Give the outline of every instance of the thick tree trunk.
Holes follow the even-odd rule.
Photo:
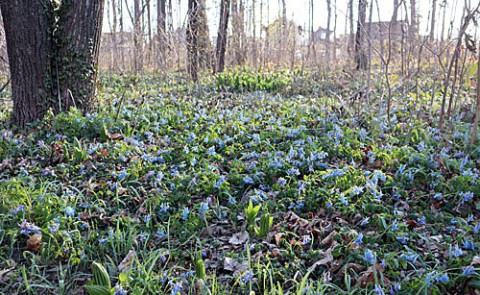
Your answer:
[[[198,14],[199,6],[199,0],[188,0],[188,20],[186,36],[187,46],[187,55],[188,63],[187,67],[188,73],[191,79],[195,82],[198,80],[198,65],[199,61],[198,56],[198,45],[199,23],[199,12]]]
[[[49,53],[52,48],[50,27],[53,9],[49,1],[13,0],[0,0],[0,7],[3,18],[6,37],[11,76],[13,104],[12,122],[21,127],[43,117],[49,106],[47,99],[52,97],[51,87],[46,86],[52,83],[51,78]]]
[[[366,70],[368,64],[364,46],[364,42],[366,15],[367,0],[359,0],[358,8],[358,12],[357,29],[355,39],[355,52],[356,70]]]
[[[58,47],[58,57],[56,60],[55,70],[58,74],[59,89],[57,95],[62,98],[60,103],[55,110],[57,112],[67,111],[72,106],[80,109],[84,112],[90,112],[93,108],[96,89],[98,59],[102,26],[104,4],[104,0],[86,0],[82,1],[68,0],[63,0],[59,13],[58,30],[58,34],[56,40]]]
[[[75,106],[87,113],[92,110],[95,93],[96,75],[104,4],[104,0],[87,0],[81,1],[63,0],[58,10],[54,11],[52,4],[49,0],[36,1],[18,0],[11,1],[0,0],[0,8],[3,16],[6,35],[12,83],[12,97],[14,105],[12,119],[13,123],[22,127],[43,117],[48,109],[52,108],[55,113],[68,111],[70,107]]]
[[[218,73],[223,71],[225,66],[225,57],[227,38],[228,21],[229,17],[230,9],[230,0],[222,0],[221,4],[220,19],[216,48],[216,57],[215,64],[214,73]]]

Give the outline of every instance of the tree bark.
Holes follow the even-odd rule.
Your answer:
[[[350,57],[354,47],[354,25],[353,14],[353,0],[349,0],[348,3],[348,11],[349,29],[350,27],[349,34],[347,50],[350,55]]]
[[[356,70],[366,70],[368,64],[364,46],[364,41],[366,16],[367,0],[359,0],[358,8],[358,12],[357,29],[355,39],[355,52]]]
[[[140,0],[134,0],[134,11],[133,28],[134,30],[133,35],[135,52],[134,55],[134,68],[135,74],[143,70],[143,31],[141,19],[142,13],[142,9],[140,4]]]
[[[326,61],[327,67],[329,67],[331,60],[330,54],[331,48],[331,39],[331,34],[330,29],[332,9],[331,4],[331,0],[326,0],[327,6],[327,18],[326,37],[325,43],[326,49],[325,47],[326,57]]]
[[[477,68],[477,77],[476,94],[475,115],[474,119],[472,135],[471,142],[472,145],[476,144],[477,140],[478,132],[478,128],[480,113],[480,68],[478,65]],[[477,63],[480,63],[480,52],[479,50],[478,56]],[[479,49],[480,47],[480,42],[479,44]]]
[[[436,14],[437,0],[432,0],[432,9],[431,22],[429,36],[429,40],[430,44],[433,44],[435,37],[436,16]]]
[[[222,0],[221,4],[220,19],[219,27],[216,46],[216,55],[214,73],[223,72],[225,65],[225,56],[227,40],[228,21],[230,12],[230,4],[231,4],[230,0]]]
[[[0,0],[0,7],[4,21],[12,84],[12,99],[14,105],[12,119],[13,123],[22,127],[38,119],[42,119],[48,109],[52,108],[55,114],[69,109],[72,105],[86,112],[92,111],[95,93],[96,71],[97,66],[104,5],[104,0],[87,0],[83,1],[63,0],[56,10],[49,0],[36,1],[18,0],[11,1]]]
[[[51,85],[51,71],[49,54],[52,48],[50,25],[53,19],[53,8],[48,0],[41,1],[19,0],[0,0],[0,7],[4,23],[11,77],[11,84],[13,103],[12,123],[21,127],[43,117],[50,106],[46,99],[52,98]]]
[[[410,7],[411,13],[410,11],[411,23],[411,41],[413,41],[418,35],[419,28],[418,25],[417,6],[416,0],[410,0]]]
[[[189,20],[187,26],[186,38],[187,44],[187,55],[188,63],[187,68],[190,79],[196,82],[198,79],[198,66],[199,62],[198,55],[198,44],[199,22],[199,12],[198,14],[199,6],[199,0],[188,0],[188,18]]]
[[[157,61],[160,67],[164,68],[166,63],[165,64],[165,60],[166,28],[166,0],[157,0],[157,39],[156,37],[157,45]]]
[[[58,56],[54,73],[58,74],[57,78],[59,86],[56,95],[62,98],[62,103],[58,103],[58,108],[54,108],[55,112],[68,111],[70,107],[76,107],[84,112],[91,112],[93,108],[96,88],[98,59],[102,26],[104,5],[104,1],[100,0],[86,0],[82,1],[68,0],[63,0],[59,12],[59,17],[57,29],[58,31],[55,38],[58,49]]]

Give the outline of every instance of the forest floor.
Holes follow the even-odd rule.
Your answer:
[[[146,80],[142,82],[112,76],[104,79],[99,112],[84,116],[77,111],[46,118],[24,133],[9,129],[0,130],[0,294],[84,294],[86,284],[110,285],[111,290],[99,288],[96,294],[252,294],[474,294],[480,287],[478,248],[480,244],[480,147],[469,145],[472,125],[459,119],[452,120],[454,131],[441,133],[427,114],[415,112],[429,103],[406,97],[395,101],[390,120],[372,109],[379,104],[346,105],[334,95],[322,97],[314,92],[287,94],[277,90],[284,86],[257,79],[264,85],[238,92],[246,83],[216,81],[232,87],[219,89],[208,84],[188,89],[175,84]],[[92,276],[92,262],[102,263],[108,274],[107,282]]]

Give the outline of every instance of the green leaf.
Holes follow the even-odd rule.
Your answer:
[[[89,295],[112,295],[111,289],[105,286],[101,285],[86,285],[85,288],[87,291]]]
[[[111,288],[110,279],[109,275],[105,268],[99,263],[95,262],[92,263],[93,275],[93,284],[95,285],[99,285],[107,287],[109,289]]]

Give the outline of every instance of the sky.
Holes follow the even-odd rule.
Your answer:
[[[287,17],[292,20],[298,25],[308,29],[309,19],[309,6],[310,0],[286,0],[286,5]],[[264,6],[263,11],[263,20],[260,22],[260,3],[262,0],[256,0],[257,33],[261,25],[269,24],[280,15],[281,11],[279,4],[282,0],[263,0]],[[372,21],[389,21],[393,13],[393,0],[370,0],[369,3],[373,1],[373,10]],[[348,11],[348,0],[331,0],[336,9],[336,31],[337,35],[347,34],[349,25],[346,26],[346,18]],[[454,26],[454,34],[458,29],[465,1],[472,2],[472,0],[447,0],[447,10],[446,18],[447,22],[453,21]],[[420,20],[420,34],[428,34],[431,13],[430,9],[432,0],[417,0],[417,8]],[[313,22],[314,29],[321,27],[326,28],[327,24],[327,4],[326,0],[313,0],[314,17]],[[220,0],[206,0],[207,12],[207,17],[209,21],[210,33],[213,37],[217,32],[219,14],[218,4]],[[172,0],[173,4],[173,9],[174,27],[180,27],[186,23],[187,4],[187,0]],[[106,17],[104,23],[104,31],[110,31],[111,20],[108,16],[110,9],[109,1],[107,1]],[[127,12],[125,10],[124,15],[126,29],[131,28],[131,23]],[[437,8],[437,27],[440,27],[442,9]],[[402,7],[399,11],[399,19],[405,19],[405,10],[402,3]],[[356,18],[357,7],[358,0],[354,0],[354,13]],[[409,9],[410,0],[399,0],[400,4],[405,1],[407,9]],[[125,0],[129,5],[130,9],[133,9],[133,0]],[[155,14],[156,9],[155,6],[157,1],[153,0],[154,6],[151,14]],[[247,11],[252,0],[244,0],[247,4]],[[334,24],[334,16],[332,16],[331,28],[333,28]],[[368,6],[367,11],[367,22],[370,8]],[[439,4],[445,0],[437,0]],[[473,5],[474,3],[479,0],[473,0]],[[151,20],[155,21],[154,15]]]

